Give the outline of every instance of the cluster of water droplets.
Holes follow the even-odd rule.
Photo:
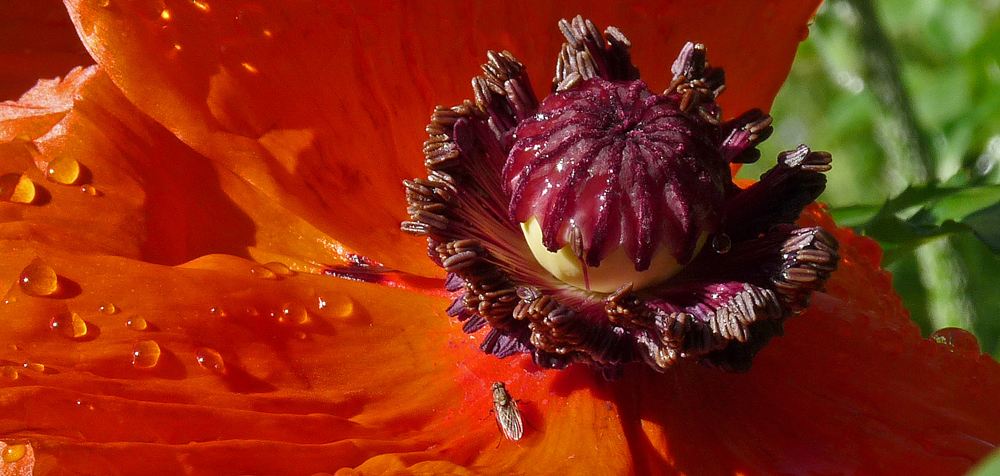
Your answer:
[[[61,186],[71,186],[78,187],[83,194],[93,197],[98,197],[104,194],[88,181],[89,171],[76,160],[70,157],[64,156],[48,157],[44,155],[30,137],[22,135],[13,139],[11,143],[20,144],[29,153],[36,163],[43,163],[41,170],[48,181]],[[0,176],[0,201],[29,205],[41,206],[49,202],[45,198],[49,195],[42,185],[37,183],[29,177],[31,171],[8,173]]]
[[[255,306],[238,306],[239,312],[232,313],[221,306],[213,306],[206,311],[214,319],[244,318],[249,319],[267,319],[273,324],[287,327],[292,337],[297,340],[308,340],[307,330],[314,318],[338,320],[351,317],[356,311],[353,299],[345,293],[334,292],[321,295],[315,294],[310,302],[289,301],[262,311]],[[132,367],[141,370],[155,369],[160,363],[164,351],[153,335],[156,327],[140,314],[127,312],[111,301],[102,301],[90,314],[95,321],[121,315],[125,327],[137,335],[132,345],[130,358]],[[25,266],[18,277],[17,287],[24,295],[36,298],[60,299],[65,280],[53,268],[40,259],[35,259]],[[97,328],[81,315],[82,311],[67,309],[52,316],[48,321],[50,331],[61,338],[83,344],[93,339],[93,335]],[[199,347],[194,352],[193,358],[201,368],[215,375],[223,376],[227,375],[227,364],[221,352],[210,347]],[[296,272],[279,261],[250,267],[249,275],[264,280],[280,280],[295,276]],[[5,365],[0,368],[0,377],[9,380],[17,380],[24,370],[41,374],[49,371],[43,363],[26,360],[21,366]],[[17,296],[9,293],[3,303],[10,304],[18,302]]]

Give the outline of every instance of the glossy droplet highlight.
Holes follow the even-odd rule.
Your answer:
[[[126,321],[126,325],[129,329],[137,331],[145,331],[148,327],[148,323],[143,317],[139,316],[133,316]]]
[[[23,368],[30,370],[34,372],[43,373],[45,372],[45,368],[44,364],[39,363],[35,362],[27,362],[23,363]]]
[[[260,278],[267,279],[277,279],[278,275],[270,269],[264,266],[255,266],[251,268],[250,273],[255,276]]]
[[[192,4],[201,11],[205,13],[209,12],[210,11],[210,7],[208,3],[202,1],[196,0],[191,0]]]
[[[58,277],[55,271],[50,267],[40,260],[36,259],[22,270],[18,283],[22,291],[26,294],[33,296],[49,296],[56,292],[58,288]]]
[[[210,309],[210,313],[215,317],[225,317],[228,315],[226,311],[220,307],[214,307]]]
[[[57,332],[67,338],[72,339],[78,339],[86,336],[88,330],[86,322],[75,312],[68,311],[68,312],[61,313],[50,320],[50,329]]]
[[[46,171],[46,175],[49,180],[60,184],[71,185],[79,179],[81,170],[80,165],[75,159],[64,157],[57,157],[49,162]]]
[[[722,234],[714,235],[711,240],[711,246],[713,250],[717,253],[722,254],[726,253],[731,250],[732,243],[731,238],[727,234],[723,233]]]
[[[339,293],[331,295],[317,297],[317,311],[321,316],[336,318],[343,318],[351,316],[354,312],[354,303],[352,298],[346,294]]]
[[[303,324],[307,322],[309,317],[306,308],[302,304],[295,302],[286,303],[282,308],[281,313],[281,320],[295,324]]]
[[[161,349],[158,343],[152,340],[140,340],[134,344],[132,353],[134,366],[141,369],[149,369],[155,367],[159,360],[161,353]]]
[[[974,335],[964,329],[951,327],[938,330],[931,334],[929,338],[935,341],[952,347],[956,350],[979,354],[981,351],[978,341]]]
[[[113,303],[109,302],[105,302],[99,305],[99,309],[102,314],[108,315],[112,315],[117,313],[117,307]]]
[[[220,353],[213,349],[205,347],[196,350],[196,358],[199,365],[210,372],[220,375],[224,374],[226,370],[224,362]]]
[[[85,184],[81,186],[81,190],[84,194],[95,197],[103,194],[95,187],[91,184]]]
[[[161,11],[160,16],[161,19],[167,21],[171,19],[171,13],[166,9],[165,9]]]
[[[0,200],[16,203],[29,204],[34,201],[36,194],[36,188],[34,182],[29,179],[26,175],[20,174],[6,174],[0,177]]]
[[[3,366],[0,370],[0,375],[5,379],[12,381],[16,380],[20,377],[17,369],[11,366]]]
[[[2,453],[2,459],[4,463],[8,464],[16,462],[23,458],[26,453],[26,445],[20,444],[9,444],[4,449]]]
[[[296,273],[283,263],[277,262],[270,262],[265,264],[263,266],[272,271],[276,274],[282,276],[291,276]]]

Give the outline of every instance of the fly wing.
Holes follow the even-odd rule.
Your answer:
[[[514,401],[510,399],[507,405],[496,407],[496,415],[497,421],[505,436],[512,441],[518,441],[523,435],[523,424],[521,415]]]

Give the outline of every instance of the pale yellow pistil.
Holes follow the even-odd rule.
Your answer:
[[[678,273],[683,267],[670,252],[665,243],[654,253],[649,269],[637,272],[632,261],[626,254],[624,248],[619,247],[603,259],[598,267],[586,267],[574,254],[568,244],[556,252],[548,251],[542,243],[542,228],[537,218],[533,217],[521,225],[525,238],[537,262],[558,279],[578,288],[600,293],[610,293],[619,289],[622,285],[631,282],[634,290],[661,283]],[[701,249],[707,238],[707,233],[703,233],[699,238],[695,253]]]

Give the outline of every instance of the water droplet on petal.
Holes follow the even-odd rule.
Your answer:
[[[937,330],[928,337],[937,342],[953,347],[955,350],[964,351],[977,354],[981,352],[980,346],[976,337],[965,329],[951,327]]]
[[[296,273],[283,263],[279,262],[270,262],[265,264],[263,266],[272,271],[276,274],[282,276],[291,276]]]
[[[18,282],[21,289],[24,293],[33,296],[49,296],[56,292],[58,288],[58,277],[53,269],[40,260],[36,259],[22,270]]]
[[[111,0],[97,0],[97,5],[100,7],[106,8],[110,6]]]
[[[51,329],[70,339],[78,339],[86,336],[88,330],[86,322],[76,313],[71,311],[67,311],[59,314],[51,319],[49,325]]]
[[[213,373],[220,375],[225,374],[226,370],[224,362],[220,353],[213,349],[205,347],[196,350],[196,359],[200,366]]]
[[[24,362],[23,365],[24,368],[35,372],[41,373],[45,372],[45,368],[44,364],[39,363],[35,362]]]
[[[113,303],[109,302],[103,302],[99,307],[100,313],[107,315],[112,315],[117,313],[118,309]]]
[[[258,310],[254,307],[250,306],[245,309],[245,314],[247,317],[254,318],[258,317],[260,315]]]
[[[165,9],[163,10],[162,10],[160,14],[160,18],[165,21],[169,21],[171,18],[171,14],[169,10]]]
[[[57,157],[49,162],[46,174],[48,179],[59,184],[72,185],[80,176],[80,164],[74,159],[67,157]]]
[[[249,62],[242,62],[241,65],[247,72],[251,74],[255,74],[259,73],[259,72],[258,68],[251,63]]]
[[[81,190],[84,194],[95,197],[102,195],[102,193],[95,187],[91,184],[85,184],[81,186]]]
[[[317,312],[325,317],[340,318],[350,317],[354,312],[354,303],[351,297],[342,293],[337,293],[326,296],[319,296],[317,299]]]
[[[295,324],[303,324],[307,322],[309,317],[306,308],[302,304],[295,302],[291,302],[285,304],[282,308],[282,319]]]
[[[19,174],[14,173],[3,175],[0,179],[0,200],[8,201],[14,203],[29,204],[34,201],[36,194],[36,188],[34,183],[25,174]]]
[[[257,277],[265,279],[277,279],[278,275],[273,271],[263,266],[255,266],[250,269],[251,274]]]
[[[726,233],[721,233],[712,237],[711,242],[712,249],[717,253],[722,254],[726,253],[731,250],[732,243],[731,239]]]
[[[16,368],[9,366],[3,366],[0,370],[0,376],[8,380],[13,381],[19,379],[19,374]]]
[[[133,365],[138,368],[145,369],[149,369],[155,367],[160,359],[161,351],[159,344],[152,340],[140,340],[135,343],[133,347]]]
[[[308,336],[305,332],[301,331],[298,331],[293,334],[294,338],[301,341],[307,340]]]
[[[26,455],[26,445],[22,444],[8,444],[2,452],[2,459],[5,464],[13,463],[18,461]]]
[[[214,307],[210,309],[210,313],[215,317],[225,317],[228,315],[226,311],[220,307]]]
[[[205,13],[209,12],[210,10],[208,3],[202,1],[196,0],[191,0],[192,4],[201,11]]]
[[[147,321],[143,317],[139,316],[133,316],[126,321],[126,325],[129,329],[137,331],[143,331],[147,329],[148,325]]]
[[[5,304],[12,304],[17,302],[17,300],[16,296],[10,296],[6,298],[5,298],[3,302]]]

